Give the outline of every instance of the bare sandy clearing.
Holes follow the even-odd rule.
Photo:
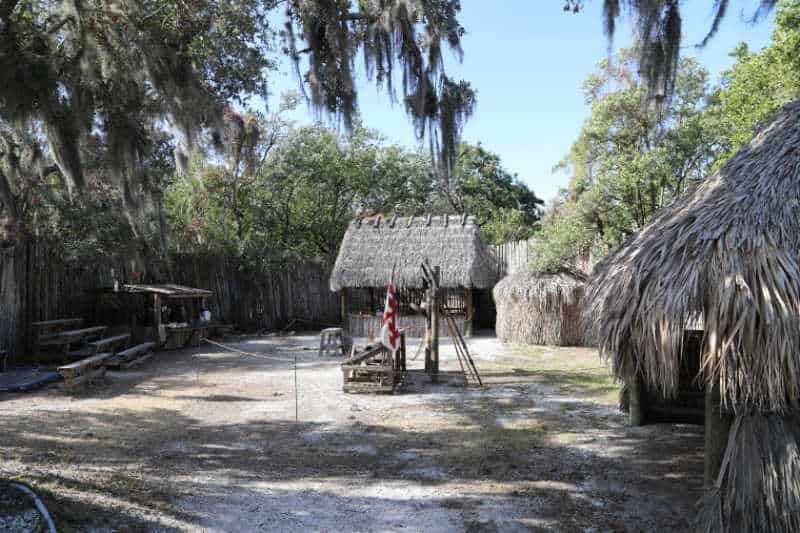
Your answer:
[[[0,398],[0,476],[24,478],[42,491],[62,530],[127,531],[362,531],[681,530],[686,528],[702,484],[701,428],[686,426],[626,427],[624,417],[615,410],[616,390],[592,349],[502,348],[490,337],[469,342],[488,386],[483,391],[445,384],[434,387],[413,379],[405,393],[389,396],[343,395],[338,361],[317,358],[313,334],[287,338],[237,338],[228,342],[243,350],[281,358],[299,357],[299,423],[295,423],[292,363],[229,353],[208,346],[192,351],[160,353],[156,361],[135,372],[113,374],[107,382],[79,396],[67,396],[57,389]],[[443,369],[454,372],[459,366],[445,348]]]

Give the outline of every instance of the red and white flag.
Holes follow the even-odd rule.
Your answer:
[[[387,294],[386,303],[381,325],[381,335],[380,333],[381,344],[394,353],[399,349],[400,343],[400,338],[397,326],[398,315],[397,310],[397,303],[393,284],[389,283],[387,290]]]

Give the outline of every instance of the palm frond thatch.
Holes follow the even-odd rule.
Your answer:
[[[639,372],[650,387],[670,397],[677,392],[683,333],[688,323],[702,315],[705,332],[702,367],[707,382],[719,382],[723,404],[736,412],[783,410],[800,406],[800,272],[800,101],[785,105],[773,122],[716,173],[659,213],[647,226],[596,268],[589,288],[587,318],[595,317],[601,353],[612,358],[618,379]]]
[[[578,273],[537,274],[522,272],[505,277],[495,286],[493,293],[497,309],[496,334],[502,342],[539,345],[579,346],[585,343],[584,333],[580,317],[580,307],[585,285],[585,277]]]
[[[722,405],[736,415],[718,481],[704,500],[695,527],[705,531],[797,531],[800,527],[800,435],[798,413],[800,406],[800,208],[800,100],[784,105],[773,121],[719,170],[686,195],[660,212],[649,225],[597,266],[588,290],[584,319],[595,326],[602,356],[612,359],[616,377],[626,381],[639,374],[650,389],[670,398],[678,390],[684,331],[698,321],[705,331],[699,378],[719,388]]]
[[[423,261],[429,261],[431,266],[441,266],[441,287],[446,288],[487,288],[493,286],[497,279],[497,267],[483,241],[480,229],[473,217],[451,216],[430,216],[352,221],[344,236],[330,280],[331,290],[338,291],[344,288],[371,287],[384,287],[390,279],[394,268],[394,282],[398,287],[421,288],[423,280],[420,266]]]
[[[698,530],[710,532],[735,530],[740,531],[800,531],[800,422],[800,418],[774,415],[746,414],[736,418],[732,427],[721,471],[716,483],[703,499],[695,522]]]

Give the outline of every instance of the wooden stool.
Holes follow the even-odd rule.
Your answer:
[[[319,354],[320,357],[330,355],[345,355],[345,349],[342,328],[328,328],[321,331]]]

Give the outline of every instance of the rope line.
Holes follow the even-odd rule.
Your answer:
[[[294,359],[283,358],[265,355],[265,354],[249,352],[245,351],[207,339],[203,339],[208,343],[224,349],[230,351],[244,355],[258,358],[271,360],[283,362],[296,363],[296,355]]]
[[[296,424],[299,423],[299,399],[298,390],[297,367],[297,355],[295,354],[293,359],[281,358],[245,351],[213,341],[209,339],[203,339],[209,344],[240,354],[262,359],[293,363],[293,377],[295,408],[295,420]],[[198,367],[198,377],[199,375],[199,365]]]

